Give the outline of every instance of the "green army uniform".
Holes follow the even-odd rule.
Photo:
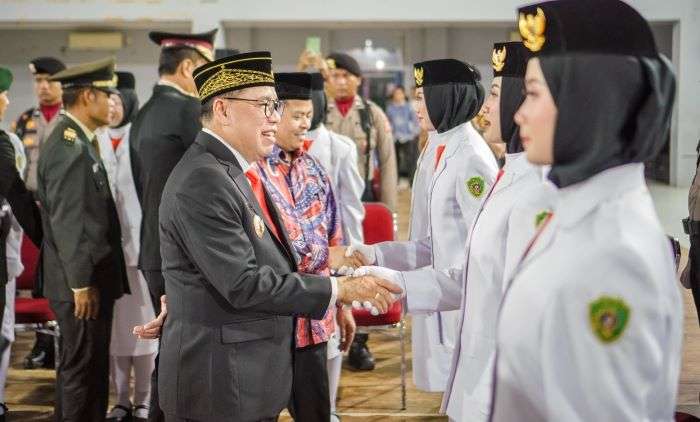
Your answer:
[[[107,409],[109,389],[109,351],[114,301],[129,291],[121,242],[121,231],[115,204],[111,194],[106,172],[102,164],[95,135],[67,109],[66,113],[60,116],[42,148],[38,164],[38,196],[41,206],[44,235],[42,246],[42,273],[44,277],[43,292],[56,316],[61,334],[61,353],[57,371],[57,392],[55,412],[59,420],[103,420]],[[61,82],[64,90],[90,88],[110,93],[116,85],[113,58],[65,69],[49,79]],[[78,319],[75,315],[74,294],[86,288],[95,288],[99,294],[99,313],[96,319]]]

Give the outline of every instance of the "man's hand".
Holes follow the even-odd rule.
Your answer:
[[[346,246],[329,247],[329,267],[335,272],[341,275],[351,275],[353,270],[364,265],[363,256],[358,252],[347,254]]]
[[[99,312],[99,290],[95,287],[89,287],[74,291],[74,299],[75,307],[74,316],[79,319],[97,319]]]
[[[137,326],[133,328],[133,334],[142,339],[156,339],[160,337],[162,328],[163,325],[167,316],[167,299],[165,294],[161,298],[161,311],[157,318],[141,326]]]
[[[403,291],[398,285],[383,279],[372,276],[365,276],[361,277],[342,277],[338,279],[338,293],[337,297],[340,302],[347,305],[357,302],[364,304],[366,308],[376,308],[381,313],[386,313],[396,298],[392,294],[400,295]]]
[[[356,330],[356,325],[351,308],[339,307],[337,314],[337,320],[340,330],[340,345],[339,347],[342,352],[347,352],[354,338]]]

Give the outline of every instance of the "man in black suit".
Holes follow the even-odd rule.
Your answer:
[[[203,129],[173,171],[164,189],[160,212],[161,246],[169,312],[163,330],[159,368],[159,398],[168,421],[259,421],[276,420],[278,414],[290,401],[293,381],[294,315],[321,319],[329,307],[340,303],[365,302],[383,312],[387,310],[400,290],[396,285],[373,278],[336,278],[296,274],[298,258],[291,247],[277,210],[265,190],[257,172],[249,165],[271,153],[281,109],[274,88],[270,54],[266,52],[252,52],[224,58],[198,68],[194,74],[202,105]]]
[[[190,145],[201,128],[199,119],[200,105],[192,75],[194,69],[213,59],[213,40],[216,30],[207,33],[195,34],[182,34],[159,32],[149,32],[149,38],[161,47],[158,71],[160,79],[153,89],[153,95],[140,110],[130,129],[130,152],[135,184],[143,212],[139,265],[147,281],[157,315],[159,311],[159,298],[164,294],[158,228],[158,211],[164,185],[170,173]]]
[[[38,196],[41,206],[44,236],[42,246],[42,274],[50,274],[43,286],[43,292],[56,316],[60,330],[60,360],[57,370],[55,417],[57,421],[102,421],[106,413],[109,389],[109,349],[114,301],[128,291],[119,222],[94,130],[109,123],[110,93],[115,92],[114,58],[110,58],[69,68],[52,76],[50,80],[62,82],[65,114],[59,117],[43,148],[38,164]]]
[[[156,313],[160,313],[160,298],[164,293],[164,284],[161,268],[158,211],[164,186],[172,170],[190,145],[201,128],[199,119],[200,107],[192,74],[196,67],[213,60],[213,41],[217,29],[205,33],[195,34],[184,34],[160,32],[149,32],[149,39],[161,47],[158,70],[160,79],[153,89],[153,95],[140,110],[130,129],[130,150],[133,175],[138,196],[141,203],[143,215],[141,227],[139,266],[147,282]],[[149,417],[150,422],[161,422],[164,416],[158,405],[157,386],[158,370],[153,371]]]

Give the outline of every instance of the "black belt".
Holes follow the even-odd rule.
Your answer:
[[[682,220],[683,227],[685,234],[692,235],[690,236],[700,234],[700,221],[696,220],[692,220],[689,218],[687,218]]]

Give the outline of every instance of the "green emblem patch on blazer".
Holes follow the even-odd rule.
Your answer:
[[[484,193],[485,189],[485,183],[484,179],[480,176],[474,176],[469,179],[466,183],[467,189],[471,195],[477,198],[481,197]]]
[[[620,298],[615,298],[607,296],[602,296],[589,304],[589,315],[591,327],[593,332],[600,341],[607,344],[612,343],[619,339],[626,329],[630,315],[630,307]]]
[[[539,228],[543,222],[544,222],[551,213],[552,212],[548,210],[544,210],[536,214],[535,219],[535,228]]]

